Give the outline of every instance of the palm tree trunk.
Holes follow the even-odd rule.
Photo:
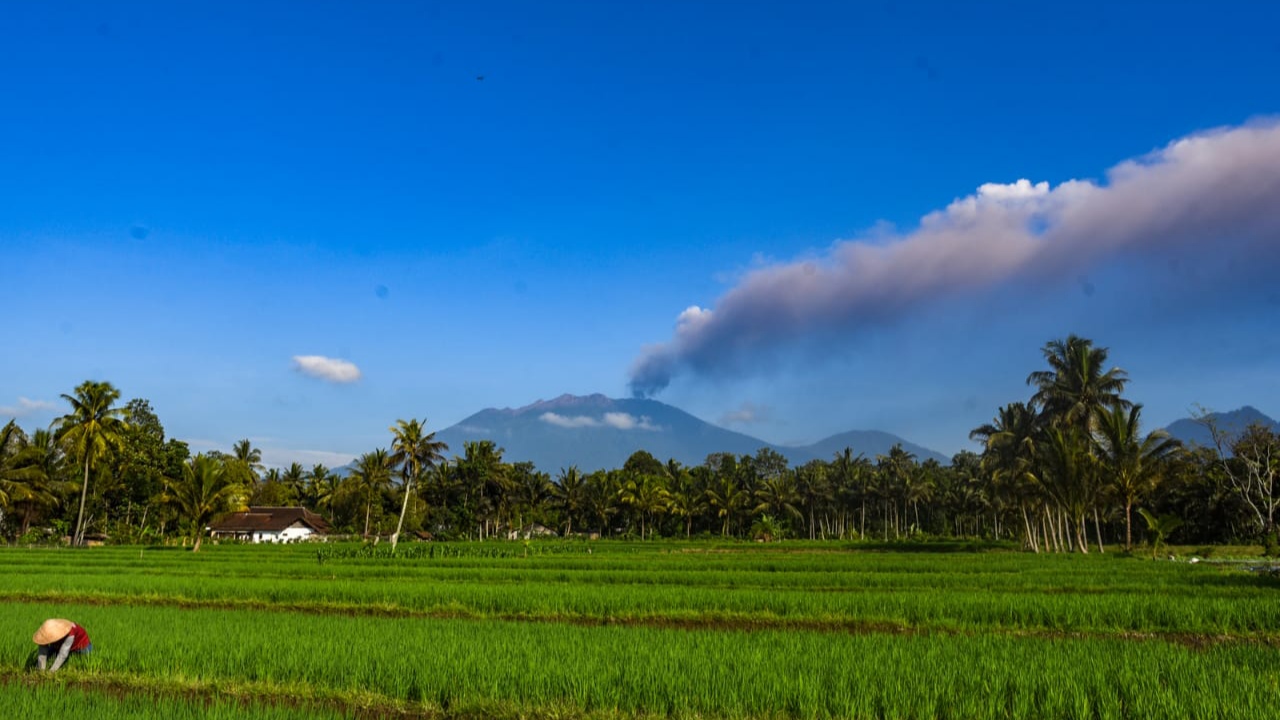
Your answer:
[[[363,538],[368,538],[369,533],[369,529],[371,509],[371,496],[367,499],[366,508],[366,513],[364,527]]]
[[[402,528],[412,485],[412,477],[406,475],[405,484],[405,492],[404,499],[402,503],[402,508],[396,530],[391,537],[391,541],[392,553],[394,554],[400,532]]]
[[[73,537],[73,545],[78,546],[82,544],[83,540],[83,521],[89,476],[89,464],[87,455],[86,454],[84,465],[84,477],[79,505],[79,509],[75,533]]]
[[[1126,500],[1125,507],[1126,537],[1126,542],[1125,544],[1126,552],[1131,552],[1132,548],[1132,535],[1131,531],[1132,527],[1131,518],[1131,514],[1132,500]]]
[[[1030,523],[1027,515],[1025,505],[1021,508],[1024,525],[1027,535],[1027,540],[1033,550],[1037,555],[1040,551]]]
[[[1099,551],[1101,554],[1105,554],[1105,548],[1103,544],[1103,541],[1100,530],[1099,517],[1096,507],[1093,512],[1095,528],[1095,533],[1099,547]]]

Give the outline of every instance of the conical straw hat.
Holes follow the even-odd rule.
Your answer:
[[[46,645],[63,639],[70,633],[74,624],[70,621],[65,619],[49,619],[43,622],[32,638],[33,642],[38,645]]]

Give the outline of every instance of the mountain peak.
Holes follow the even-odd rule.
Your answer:
[[[1280,423],[1265,414],[1253,406],[1246,405],[1232,411],[1208,413],[1207,418],[1212,421],[1218,431],[1225,434],[1228,440],[1239,436],[1250,424],[1258,424],[1280,433]],[[1185,418],[1176,421],[1164,428],[1171,436],[1187,445],[1197,445],[1205,447],[1214,447],[1214,442],[1210,430],[1201,420],[1194,418]]]
[[[600,393],[583,396],[578,396],[566,393],[550,400],[544,400],[540,399],[530,404],[512,410],[516,414],[524,414],[530,412],[548,411],[567,408],[605,408],[613,405],[615,401]]]
[[[846,445],[871,457],[887,452],[892,445],[899,443],[922,460],[931,457],[944,461],[942,456],[887,433],[871,431],[844,433],[813,445],[789,447],[777,446],[758,438],[707,423],[681,409],[652,399],[613,399],[599,393],[582,396],[567,394],[515,408],[483,410],[436,435],[458,454],[469,440],[491,440],[505,450],[504,457],[512,461],[530,461],[547,473],[573,465],[585,470],[620,468],[635,451],[643,449],[661,459],[673,458],[687,465],[700,465],[710,453],[729,452],[738,455],[752,455],[765,446],[781,452],[794,466],[815,459],[828,460]]]

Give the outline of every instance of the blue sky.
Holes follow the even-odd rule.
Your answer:
[[[8,9],[0,31],[0,280],[8,342],[0,360],[0,411],[38,427],[62,412],[58,396],[88,378],[110,380],[128,397],[148,397],[171,434],[206,450],[251,437],[272,461],[336,461],[387,443],[395,419],[420,417],[439,430],[486,406],[517,406],[563,393],[625,395],[656,366],[656,398],[774,442],[809,441],[853,428],[887,430],[947,453],[969,446],[966,432],[1018,398],[1046,340],[1076,332],[1110,348],[1153,426],[1184,416],[1194,403],[1225,410],[1247,403],[1278,415],[1280,163],[1270,164],[1280,100],[1280,9],[1269,3],[244,3],[44,3]],[[295,356],[346,360],[359,370],[355,382],[335,382],[301,372]],[[1009,223],[1030,234],[1036,255],[1005,263],[1028,239],[988,244]]]

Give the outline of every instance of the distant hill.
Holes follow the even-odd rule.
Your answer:
[[[877,455],[887,454],[895,444],[901,444],[904,450],[915,455],[918,462],[933,459],[945,465],[950,463],[950,459],[938,452],[910,442],[890,433],[879,431],[861,431],[855,430],[831,436],[813,444],[788,450],[806,452],[813,458],[829,460],[837,453],[843,451],[846,447],[853,448],[855,453],[861,452],[873,461]]]
[[[675,459],[686,465],[701,465],[710,453],[752,454],[767,446],[786,456],[793,466],[816,458],[829,459],[846,445],[873,458],[899,442],[922,461],[931,458],[948,461],[940,454],[912,444],[887,433],[858,431],[840,434],[811,445],[798,447],[779,446],[757,438],[710,424],[678,408],[650,399],[614,399],[598,394],[588,396],[565,395],[518,408],[485,409],[436,434],[437,439],[449,444],[446,456],[462,455],[466,441],[491,440],[504,449],[504,459],[510,462],[531,461],[538,469],[553,474],[573,464],[587,472],[599,469],[620,468],[635,451],[644,449],[660,460]]]
[[[1280,424],[1252,406],[1245,406],[1234,411],[1222,413],[1210,413],[1209,418],[1213,419],[1219,430],[1233,437],[1238,435],[1250,425],[1257,423],[1269,428],[1274,432],[1280,432]],[[1183,418],[1172,423],[1164,429],[1173,437],[1181,441],[1186,445],[1197,445],[1212,448],[1214,444],[1209,430],[1203,423],[1191,418]]]

